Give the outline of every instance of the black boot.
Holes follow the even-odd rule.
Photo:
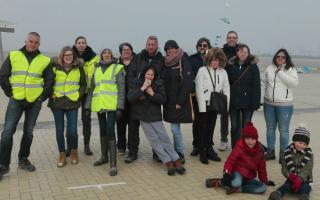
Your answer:
[[[268,149],[266,154],[265,155],[265,160],[267,161],[271,160],[275,160],[276,159],[275,154],[275,150]]]
[[[100,159],[99,159],[92,165],[96,166],[99,166],[109,162],[108,150],[107,137],[103,136],[100,136],[101,151],[101,155]]]
[[[135,159],[136,161],[138,157],[136,152],[134,151],[129,151],[129,153],[127,157],[125,159],[125,163],[131,163],[135,161]]]
[[[221,160],[221,159],[218,155],[214,150],[212,146],[210,147],[209,147],[207,151],[207,155],[208,159],[212,160],[213,161],[220,162]]]
[[[114,176],[117,175],[117,156],[116,143],[115,139],[112,139],[108,141],[108,145],[110,156],[110,170],[109,172],[110,176]]]
[[[207,151],[208,150],[204,149],[200,152],[200,159],[201,163],[206,164],[208,164],[209,163],[207,155]]]
[[[91,156],[89,155],[93,155],[92,151],[91,150],[89,145],[90,141],[90,136],[84,136],[84,152],[85,154]]]

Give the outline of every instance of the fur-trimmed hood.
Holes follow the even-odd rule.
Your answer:
[[[74,59],[74,60],[72,64],[72,68],[77,67],[82,67],[84,63],[83,59],[79,58],[78,58]],[[51,60],[51,65],[54,67],[58,67],[56,68],[62,69],[63,65],[62,67],[60,63],[59,65],[58,58],[59,57],[52,57]]]
[[[253,65],[258,63],[259,59],[254,55],[250,55],[244,63],[243,65]],[[232,65],[238,65],[239,63],[239,58],[237,56],[233,56],[235,57],[230,58],[228,62],[228,65],[234,66]]]

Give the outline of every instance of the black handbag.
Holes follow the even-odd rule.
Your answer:
[[[212,111],[218,114],[223,114],[227,113],[227,96],[222,92],[224,91],[216,92],[215,89],[215,85],[213,82],[212,77],[208,68],[207,66],[207,68],[213,87],[214,91],[212,92],[211,93],[210,98],[210,102],[208,107],[207,107],[209,111]]]

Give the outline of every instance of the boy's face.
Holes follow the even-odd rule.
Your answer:
[[[306,149],[308,145],[304,142],[300,141],[295,141],[294,144],[295,148],[300,151]]]
[[[253,138],[246,137],[244,140],[246,145],[250,148],[253,148],[256,144],[257,140]]]

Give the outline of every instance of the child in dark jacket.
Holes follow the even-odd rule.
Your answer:
[[[258,134],[257,129],[253,126],[252,122],[248,122],[246,126],[243,130],[242,139],[238,140],[230,155],[228,157],[225,163],[224,168],[224,173],[222,179],[207,179],[206,182],[207,187],[221,186],[225,189],[227,194],[238,192],[258,194],[264,193],[267,190],[266,185],[274,186],[273,181],[269,181],[267,175],[266,167],[266,163],[264,157],[264,151],[262,146],[258,141]],[[258,174],[259,180],[255,179]]]
[[[313,158],[312,149],[308,147],[310,140],[310,133],[305,127],[301,126],[294,130],[295,131],[292,139],[293,143],[286,148],[284,152],[284,158],[282,161],[282,173],[286,178],[285,183],[279,188],[275,191],[270,194],[269,200],[281,200],[282,196],[288,193],[292,193],[299,194],[299,200],[308,200],[311,191],[311,187],[309,183],[312,182]]]

